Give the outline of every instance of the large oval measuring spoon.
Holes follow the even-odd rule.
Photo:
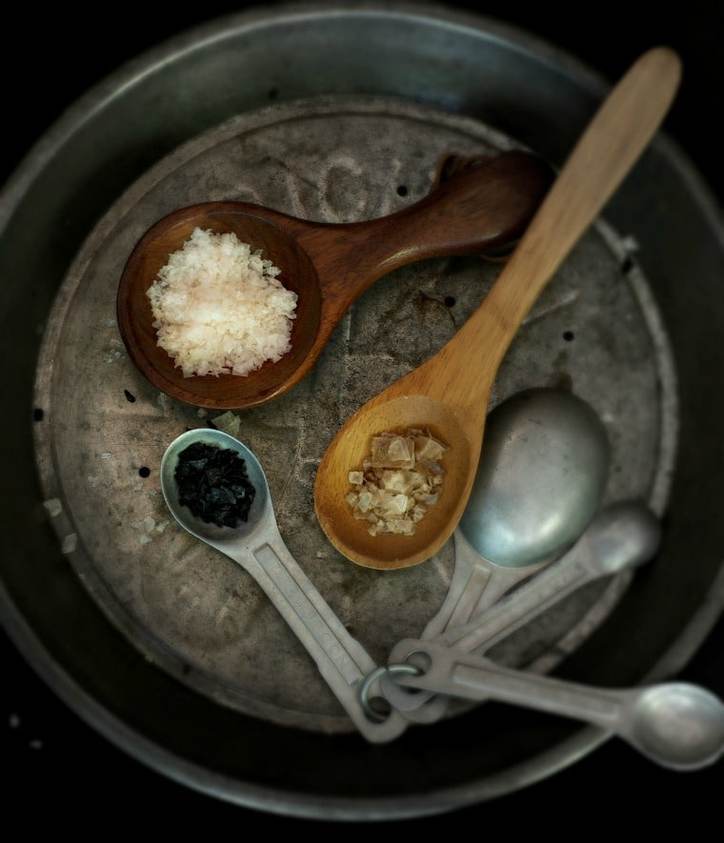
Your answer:
[[[584,530],[599,507],[607,479],[610,448],[603,424],[589,404],[571,393],[556,389],[540,388],[519,392],[496,407],[487,419],[486,447],[481,457],[473,489],[460,525],[455,533],[455,569],[448,594],[438,614],[427,625],[421,637],[429,639],[447,629],[467,623],[496,602],[506,592],[571,546]]]
[[[267,480],[259,462],[250,450],[229,434],[210,429],[199,429],[184,433],[171,443],[164,454],[161,466],[161,486],[165,500],[174,518],[189,533],[227,556],[247,571],[261,587],[312,657],[325,680],[362,735],[371,742],[387,742],[405,731],[407,723],[394,709],[382,722],[375,722],[367,716],[358,699],[357,687],[377,666],[366,651],[350,634],[298,565],[285,545],[277,527]],[[177,484],[174,475],[180,453],[190,445],[199,442],[234,450],[245,462],[249,479],[256,493],[246,524],[235,529],[208,524],[193,516],[189,509],[179,503]]]
[[[607,478],[610,448],[603,424],[591,406],[575,395],[557,389],[539,388],[519,392],[496,407],[487,419],[487,445],[481,457],[473,490],[459,528],[454,532],[455,565],[448,593],[437,614],[428,623],[420,637],[427,640],[478,617],[514,586],[533,575],[572,544],[579,537],[599,507]],[[382,678],[382,688],[389,702],[412,720],[424,701],[422,696],[399,685],[389,675]],[[446,708],[443,700],[434,709],[428,706],[419,719],[438,719]]]

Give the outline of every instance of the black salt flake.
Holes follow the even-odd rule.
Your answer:
[[[244,461],[234,450],[196,442],[182,451],[174,474],[178,487],[180,504],[189,508],[193,515],[208,523],[212,523],[218,526],[238,527],[242,522],[246,522],[256,491],[248,478]]]

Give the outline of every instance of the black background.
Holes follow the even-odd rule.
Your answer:
[[[106,742],[61,704],[29,668],[6,638],[0,635],[0,773],[5,780],[1,798],[3,825],[18,820],[28,832],[48,823],[68,831],[92,828],[90,817],[103,817],[103,828],[147,830],[146,819],[161,820],[168,831],[196,820],[215,835],[231,822],[241,835],[251,830],[304,831],[301,821],[259,814],[212,800],[158,776]],[[37,138],[84,91],[123,62],[181,30],[251,4],[208,1],[190,7],[131,3],[105,8],[22,5],[4,9],[0,35],[0,69],[3,115],[0,125],[0,184],[4,181]],[[724,200],[724,145],[720,128],[724,102],[724,3],[653,4],[608,2],[514,4],[513,3],[452,3],[521,26],[570,51],[613,81],[643,49],[663,42],[675,48],[684,59],[685,83],[667,122],[667,130],[689,154],[720,200]],[[427,830],[438,833],[468,826],[476,836],[486,834],[492,821],[505,820],[511,832],[532,821],[548,832],[563,831],[572,806],[585,818],[581,831],[592,823],[597,832],[610,823],[626,826],[636,817],[652,830],[656,820],[682,817],[703,830],[720,811],[716,794],[724,795],[724,762],[701,773],[682,775],[659,770],[616,741],[610,743],[574,767],[520,793],[446,816],[410,822],[396,831]],[[719,625],[681,677],[707,685],[724,698],[724,620]]]

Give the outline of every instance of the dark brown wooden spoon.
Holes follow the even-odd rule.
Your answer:
[[[394,214],[366,222],[334,225],[304,221],[257,205],[234,202],[204,203],[180,209],[161,219],[139,241],[125,266],[118,289],[117,314],[120,332],[131,359],[149,381],[171,397],[196,406],[214,409],[238,409],[259,405],[289,390],[309,372],[341,317],[356,298],[381,276],[415,261],[440,256],[495,252],[515,242],[522,234],[552,182],[551,169],[537,157],[516,150],[464,166],[448,179],[441,180],[433,191],[421,201]],[[169,355],[158,346],[147,291],[170,254],[180,248],[196,227],[217,232],[233,232],[281,269],[280,281],[299,296],[291,337],[291,350],[276,363],[268,362],[247,376],[222,375],[185,377]]]

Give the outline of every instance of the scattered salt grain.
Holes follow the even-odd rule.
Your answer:
[[[241,421],[240,417],[229,410],[221,415],[212,419],[214,425],[217,429],[227,433],[231,436],[238,437],[240,431]]]
[[[163,414],[163,415],[167,415],[171,408],[172,404],[171,399],[164,393],[160,392],[157,397],[157,402]]]
[[[56,498],[52,498],[47,500],[42,503],[51,518],[57,517],[62,511],[62,504],[60,500]]]
[[[631,254],[638,252],[640,247],[639,243],[635,237],[631,235],[621,238],[620,245],[626,253]]]
[[[61,549],[62,554],[68,554],[72,553],[76,550],[78,542],[78,538],[76,533],[72,533],[65,536],[62,542]]]

